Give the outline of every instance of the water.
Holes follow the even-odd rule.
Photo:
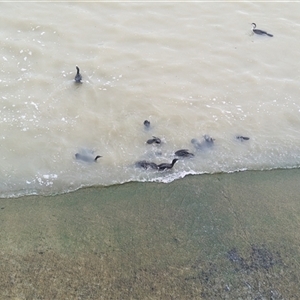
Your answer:
[[[0,60],[1,64],[0,129],[1,148],[0,153],[0,197],[14,197],[31,194],[48,195],[70,192],[84,186],[102,185],[106,186],[132,181],[146,181],[169,182],[190,174],[196,174],[299,167],[300,117],[298,56],[300,27],[298,20],[299,3],[235,3],[2,3]],[[188,149],[195,154],[195,158],[179,160],[171,171],[162,172],[140,170],[133,165],[136,161],[145,159],[157,163],[172,162],[175,150]],[[201,141],[206,133],[214,138],[214,146],[203,151],[196,151],[190,140],[196,138]],[[75,153],[84,153],[91,156],[102,155],[95,164],[75,160]],[[251,35],[251,22],[259,28],[274,34],[274,38]],[[84,84],[75,84],[76,65],[80,67]],[[146,141],[155,135],[163,141],[162,145],[148,145]],[[236,139],[237,134],[251,138],[242,142]],[[152,123],[147,131],[143,124],[146,119]]]

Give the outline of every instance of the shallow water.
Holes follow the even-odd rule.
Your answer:
[[[300,274],[300,237],[299,224],[300,206],[299,197],[300,189],[299,182],[300,170],[295,170],[250,171],[224,174],[189,176],[167,184],[133,182],[121,185],[81,189],[75,192],[48,197],[30,196],[19,199],[0,199],[1,244],[0,249],[0,299],[171,299],[271,299],[275,300],[298,299]]]
[[[31,194],[48,195],[72,191],[84,186],[109,185],[133,181],[169,182],[189,174],[195,174],[298,167],[299,147],[300,110],[299,93],[298,50],[300,45],[298,15],[299,3],[189,3],[2,3],[1,57],[0,136],[1,141],[0,160],[0,197],[13,197]],[[188,149],[196,155],[193,159],[180,159],[171,171],[162,172],[141,170],[134,167],[136,161],[145,159],[156,163],[171,162],[177,149]],[[202,141],[204,133],[215,139],[213,148],[197,151],[191,143],[192,138]],[[75,153],[90,153],[103,156],[95,164],[75,160]],[[273,34],[273,38],[251,35],[251,22]],[[80,67],[84,83],[75,85],[76,64]],[[162,145],[149,145],[145,142],[154,135],[162,140]],[[242,142],[236,139],[237,134],[251,138]],[[143,124],[146,119],[152,123],[147,131]]]

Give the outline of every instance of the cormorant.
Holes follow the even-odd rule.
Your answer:
[[[76,66],[77,72],[78,73],[74,76],[76,77],[74,78],[76,83],[83,83],[81,82],[82,78],[82,75],[81,77],[80,71],[78,66]]]
[[[151,121],[145,120],[143,124],[144,124],[145,128],[147,128],[147,130],[150,126],[150,122]]]
[[[94,162],[92,161],[96,162],[98,158],[102,157],[103,156],[99,156],[99,155],[94,158],[90,156],[81,154],[80,153],[76,153],[75,156],[75,157],[77,160],[81,160],[87,162]]]
[[[158,169],[158,167],[155,163],[151,162],[148,162],[145,160],[141,161],[139,161],[135,163],[136,167],[144,168],[145,170],[150,168],[154,169]]]
[[[252,25],[252,30],[255,34],[262,35],[267,35],[271,37],[273,37],[273,35],[268,33],[265,31],[258,29],[254,29],[256,28],[256,24],[254,23],[250,24]]]
[[[178,161],[178,159],[174,159],[173,158],[172,163],[164,163],[157,165],[159,171],[166,170],[164,169],[169,169],[173,168],[174,164]]]
[[[176,157],[177,156],[182,157],[192,157],[195,155],[192,153],[190,153],[188,149],[182,149],[175,152]]]
[[[200,142],[196,139],[194,137],[191,141],[191,142],[197,150],[204,150],[205,148],[209,148],[213,146],[214,144],[214,140],[216,140],[212,138],[208,135],[206,133],[204,136],[203,135],[204,141]]]
[[[153,135],[153,139],[151,139],[147,140],[147,144],[152,144],[153,143],[160,144],[161,142],[162,141],[158,138],[154,136]]]
[[[236,140],[237,139],[241,141],[248,140],[251,139],[249,137],[241,136],[236,136]]]

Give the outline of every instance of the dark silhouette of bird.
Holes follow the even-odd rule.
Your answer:
[[[80,67],[76,66],[77,72],[74,79],[76,83],[83,83],[81,82],[82,78],[82,74],[81,76],[79,68]]]
[[[169,169],[173,168],[174,164],[179,160],[177,159],[173,159],[171,163],[164,163],[157,165],[159,171],[166,170],[164,169]]]
[[[135,166],[138,167],[142,168],[146,170],[147,169],[158,169],[158,168],[157,164],[153,163],[154,162],[149,162],[145,160],[141,161],[139,161],[135,163]]]
[[[146,120],[145,120],[143,124],[144,124],[145,129],[149,129],[150,127],[150,121]]]
[[[241,141],[248,140],[251,139],[249,137],[241,136],[236,136],[236,140],[237,139]]]
[[[156,144],[160,144],[161,142],[162,141],[158,138],[154,136],[153,135],[153,139],[151,139],[147,140],[147,144],[151,144],[155,143]]]
[[[95,158],[91,157],[91,156],[78,153],[77,154],[76,152],[75,157],[77,160],[81,160],[87,162],[94,162],[92,161],[96,162],[98,158],[103,157],[98,155]]]
[[[256,24],[254,23],[250,24],[252,25],[252,30],[255,34],[262,35],[266,35],[272,37],[273,37],[273,35],[268,33],[265,31],[258,29],[254,29],[256,28]]]
[[[204,140],[205,141],[200,142],[196,139],[195,138],[191,140],[191,142],[197,150],[204,150],[213,146],[214,144],[214,140],[216,140],[212,138],[208,135],[206,134],[203,136]]]
[[[188,149],[182,149],[175,152],[176,157],[177,156],[182,157],[192,157],[195,155],[192,153],[190,153]]]

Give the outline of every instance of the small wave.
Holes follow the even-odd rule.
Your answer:
[[[205,172],[197,172],[192,170],[176,172],[172,171],[160,172],[151,172],[157,174],[151,174],[151,176],[148,174],[143,174],[143,176],[139,176],[126,180],[104,184],[90,184],[88,183],[84,184],[80,184],[65,188],[61,187],[61,189],[51,187],[51,189],[47,188],[48,186],[33,189],[23,189],[12,191],[8,191],[0,193],[0,198],[4,199],[7,198],[19,198],[27,196],[53,196],[71,193],[84,188],[99,187],[107,187],[111,186],[120,185],[132,182],[142,182],[140,183],[150,182],[168,184],[174,181],[179,180],[187,176],[192,176],[196,175],[200,176],[206,174],[206,175],[223,174],[229,174],[238,172],[253,171],[267,171],[281,169],[286,169],[286,170],[299,168],[299,165],[287,167],[281,168],[273,168],[269,167],[256,169],[241,168],[229,171]]]

